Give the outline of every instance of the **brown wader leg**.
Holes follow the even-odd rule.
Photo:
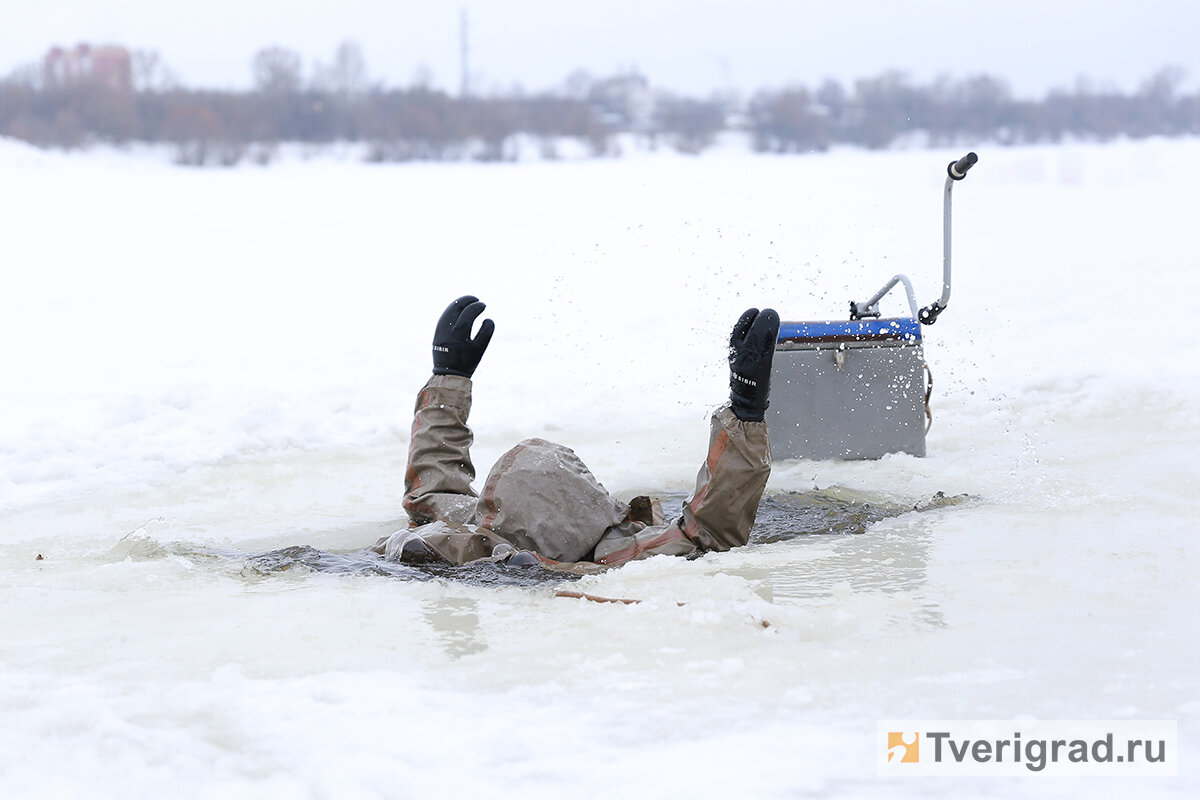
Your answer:
[[[476,494],[470,486],[475,474],[469,451],[474,437],[467,423],[471,405],[471,380],[462,376],[431,376],[418,395],[412,425],[403,506],[413,527],[440,520],[450,523],[465,524],[471,522],[474,515]]]
[[[507,542],[489,531],[475,529],[473,525],[477,496],[470,485],[476,474],[468,451],[474,439],[467,422],[471,405],[471,380],[463,377],[434,375],[417,396],[411,435],[403,505],[410,519],[409,527],[381,540],[372,549],[392,560],[411,560],[401,553],[409,539],[419,538],[436,557],[455,565],[493,556],[496,546]],[[417,547],[410,552],[419,553],[426,548]]]
[[[726,404],[712,415],[709,453],[699,472],[695,490],[685,503],[681,517],[669,525],[640,528],[637,522],[627,522],[609,529],[595,550],[595,562],[613,566],[632,560],[660,554],[689,555],[698,551],[723,551],[746,544],[755,519],[758,504],[770,473],[771,459],[766,424],[762,422],[742,422]]]

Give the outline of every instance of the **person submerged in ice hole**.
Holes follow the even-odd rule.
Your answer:
[[[625,505],[611,496],[570,448],[538,438],[524,440],[500,457],[487,476],[481,497],[470,487],[475,474],[469,451],[474,438],[467,421],[471,405],[472,377],[492,337],[495,323],[486,318],[472,339],[472,327],[486,306],[472,295],[451,302],[438,320],[433,341],[433,375],[418,394],[411,436],[403,506],[409,518],[408,527],[380,540],[371,550],[390,560],[412,563],[446,562],[459,565],[482,559],[510,564],[555,566],[583,562],[612,566],[658,554],[689,556],[709,551],[723,551],[746,544],[772,466],[764,413],[768,405],[771,364],[780,322],[774,309],[750,309],[743,313],[732,330],[729,352],[731,399],[712,414],[710,446],[693,491],[676,520],[665,521],[658,503],[642,496]]]

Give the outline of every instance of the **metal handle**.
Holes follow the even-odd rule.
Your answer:
[[[948,165],[944,193],[944,223],[943,286],[940,298],[924,308],[917,310],[911,282],[905,275],[896,275],[887,284],[868,300],[864,302],[850,301],[850,319],[855,320],[871,317],[880,317],[878,302],[898,283],[903,284],[912,313],[922,325],[932,325],[949,303],[951,284],[951,199],[953,183],[965,177],[968,170],[978,162],[977,153],[970,152],[958,160]]]
[[[916,302],[912,283],[906,275],[899,274],[895,276],[868,300],[864,302],[850,301],[850,320],[856,320],[867,318],[877,318],[881,315],[877,304],[889,291],[899,283],[903,285],[911,312],[914,317],[918,316]]]
[[[951,290],[951,201],[953,184],[965,177],[968,170],[978,162],[977,153],[969,152],[957,161],[948,165],[944,191],[943,264],[943,282],[942,293],[939,299],[919,311],[917,316],[920,323],[926,325],[935,323],[939,315],[948,306]]]

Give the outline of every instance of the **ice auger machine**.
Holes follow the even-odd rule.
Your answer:
[[[865,302],[850,301],[850,319],[845,321],[782,322],[773,361],[770,405],[766,413],[773,459],[873,459],[900,452],[923,457],[926,453],[926,434],[932,418],[927,405],[932,382],[922,349],[922,326],[933,325],[949,303],[951,288],[951,207],[953,187],[978,160],[974,151],[948,165],[944,192],[943,277],[941,297],[922,309],[917,307],[912,283],[905,274],[897,274]],[[903,286],[911,313],[910,317],[880,318],[879,301],[898,285]]]

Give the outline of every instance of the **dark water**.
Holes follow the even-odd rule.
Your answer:
[[[940,492],[917,503],[907,504],[885,499],[868,494],[834,488],[784,493],[764,497],[759,504],[755,523],[749,537],[748,546],[761,545],[790,540],[799,536],[861,534],[876,522],[914,511],[921,512],[958,504],[967,500],[966,496],[949,497]],[[669,520],[680,515],[686,494],[662,497],[664,513]]]
[[[967,500],[966,496],[949,497],[940,492],[915,504],[905,504],[837,490],[815,490],[807,492],[792,492],[764,498],[759,506],[755,524],[749,538],[749,545],[766,544],[788,540],[800,536],[823,534],[864,534],[873,523],[914,511],[923,512],[959,504]]]
[[[262,578],[283,573],[308,572],[354,575],[375,575],[404,580],[424,581],[440,579],[477,585],[512,586],[535,586],[576,580],[581,576],[534,566],[518,567],[483,561],[457,567],[445,564],[405,564],[388,561],[370,550],[341,553],[328,552],[306,545],[296,545],[246,557],[242,573],[246,578]],[[765,546],[803,536],[834,536],[862,534],[875,522],[913,511],[924,511],[956,504],[966,499],[938,494],[918,504],[904,504],[834,489],[784,493],[763,498],[747,546]],[[686,495],[681,493],[660,497],[666,518],[674,519],[680,514]]]
[[[414,565],[384,560],[380,555],[368,550],[345,553],[331,553],[304,544],[279,549],[248,557],[242,571],[245,577],[265,577],[280,573],[303,571],[350,575],[376,575],[414,581],[425,581],[443,579],[475,585],[502,586],[535,586],[576,580],[581,576],[547,570],[539,566],[510,566],[506,564],[482,561],[460,566],[445,564],[426,564]]]

